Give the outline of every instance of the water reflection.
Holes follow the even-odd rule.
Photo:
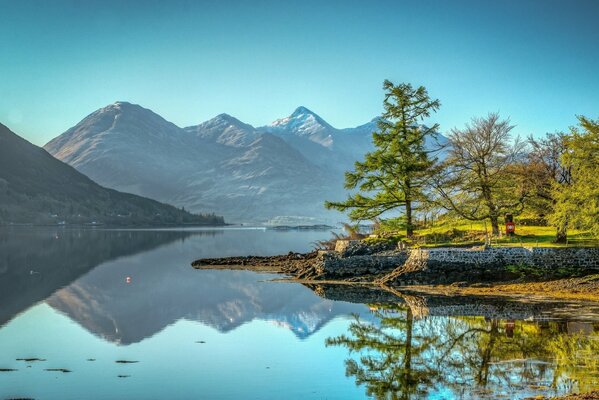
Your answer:
[[[0,374],[0,396],[64,399],[64,387],[73,387],[72,398],[87,398],[89,386],[96,386],[97,398],[118,398],[112,386],[98,383],[110,378],[129,391],[127,398],[167,398],[178,389],[182,398],[360,398],[366,396],[383,399],[521,398],[538,394],[551,395],[599,388],[598,304],[581,302],[530,302],[468,297],[425,296],[382,288],[339,285],[305,285],[269,281],[275,276],[241,271],[198,271],[189,266],[195,258],[253,254],[262,255],[308,250],[311,243],[328,233],[227,230],[187,231],[118,231],[46,229],[0,229],[0,368],[16,370]],[[46,367],[68,368],[73,374],[49,375]],[[23,357],[40,357],[46,361],[24,367]],[[140,360],[135,365],[116,365],[117,359]],[[265,389],[278,389],[277,393],[265,396]],[[231,376],[245,385],[230,385]],[[130,379],[118,379],[122,373],[131,374]]]
[[[255,319],[268,320],[290,330],[299,338],[304,338],[314,333],[328,321],[336,316],[350,314],[360,308],[355,305],[317,298],[311,291],[300,285],[285,283],[273,283],[266,281],[276,276],[255,274],[245,271],[180,271],[167,268],[160,268],[160,264],[145,264],[151,259],[160,258],[159,252],[152,252],[131,263],[122,262],[118,265],[106,265],[96,269],[67,287],[58,291],[46,301],[49,305],[65,314],[89,331],[106,340],[122,344],[136,343],[154,335],[179,320],[199,321],[224,333],[232,330]],[[133,276],[132,284],[128,284],[123,280],[123,276]]]
[[[116,258],[140,253],[177,240],[183,240],[193,234],[189,232],[127,231],[110,231],[98,230],[5,228],[0,230],[0,327],[18,314],[40,301],[44,300],[59,288],[67,286],[78,278],[102,263]]]
[[[248,254],[271,254],[290,249],[306,251],[313,241],[321,237],[323,232],[302,232],[286,233],[250,230],[137,231],[73,230],[57,229],[0,229],[0,275],[1,325],[42,300],[104,340],[121,344],[138,343],[180,320],[198,321],[213,327],[221,332],[226,332],[255,319],[267,320],[292,331],[298,338],[305,338],[317,331],[328,321],[336,316],[349,314],[362,307],[320,298],[301,285],[267,283],[274,276],[258,275],[244,271],[195,271],[189,263],[197,257]]]
[[[574,392],[584,392],[599,388],[599,324],[590,322],[561,322],[554,321],[532,322],[494,319],[481,317],[415,317],[410,302],[398,303],[370,304],[371,319],[366,321],[358,315],[350,325],[347,333],[326,339],[326,346],[340,346],[348,349],[351,357],[345,361],[346,375],[354,378],[356,385],[364,386],[368,395],[378,399],[417,399],[427,394],[430,398],[520,398],[536,395],[557,395]]]

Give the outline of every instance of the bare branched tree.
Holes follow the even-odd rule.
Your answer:
[[[501,120],[498,113],[490,113],[486,118],[475,118],[462,129],[453,129],[449,137],[450,144],[447,158],[444,163],[443,173],[436,176],[437,203],[444,208],[455,212],[462,217],[469,220],[490,220],[493,234],[499,234],[499,217],[504,213],[508,212],[516,214],[522,210],[524,200],[527,195],[525,188],[518,176],[515,166],[521,163],[523,144],[518,138],[512,141],[511,132],[514,127],[510,123],[509,119]]]

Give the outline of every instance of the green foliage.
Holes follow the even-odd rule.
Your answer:
[[[541,139],[529,138],[528,142],[531,148],[527,155],[527,162],[522,171],[522,179],[528,187],[530,194],[525,205],[525,214],[528,218],[519,218],[519,224],[539,225],[548,223],[548,217],[555,209],[557,200],[555,195],[556,191],[568,190],[569,185],[571,185],[571,166],[563,163],[563,157],[567,149],[566,144],[567,135],[560,133],[550,133]],[[557,224],[557,242],[565,242],[567,235],[567,224]]]
[[[425,88],[421,86],[415,89],[409,84],[395,85],[386,79],[383,86],[385,91],[384,112],[378,123],[378,131],[373,133],[373,142],[376,149],[366,154],[364,160],[355,163],[355,169],[345,174],[345,187],[351,190],[358,189],[358,193],[350,195],[346,201],[338,202],[326,202],[324,206],[344,212],[349,211],[349,217],[353,220],[366,220],[375,218],[388,211],[403,209],[407,219],[406,229],[408,236],[413,233],[412,214],[416,201],[426,201],[426,191],[436,160],[430,158],[424,147],[426,136],[435,137],[438,124],[428,128],[417,125],[440,107],[439,101],[430,99]]]
[[[562,157],[562,163],[571,166],[572,182],[567,191],[559,185],[553,185],[552,194],[557,202],[549,220],[554,224],[571,226],[591,231],[595,237],[599,237],[599,121],[595,121],[579,116],[580,128],[573,127],[565,141],[567,150]]]
[[[517,264],[513,265],[509,265],[506,267],[508,271],[518,275],[522,278],[541,278],[545,276],[547,271],[543,269],[536,267],[523,264]]]

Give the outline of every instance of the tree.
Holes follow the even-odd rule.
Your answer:
[[[351,195],[344,202],[326,202],[324,206],[344,212],[350,210],[349,217],[353,220],[373,219],[388,211],[404,208],[406,220],[406,235],[413,236],[413,216],[417,202],[426,199],[426,190],[437,160],[430,158],[425,148],[425,140],[427,136],[436,137],[437,123],[429,128],[417,124],[441,107],[439,101],[430,99],[426,89],[421,86],[415,89],[409,84],[395,85],[387,79],[383,85],[385,92],[384,111],[378,122],[378,131],[373,133],[373,142],[376,149],[366,154],[364,160],[356,162],[354,171],[347,172],[345,176],[345,188],[352,190],[358,188],[359,192]]]
[[[443,165],[443,173],[439,174],[436,184],[439,205],[448,210],[453,211],[465,219],[478,221],[490,219],[493,235],[499,235],[499,216],[506,212],[517,213],[521,210],[527,193],[518,176],[515,166],[520,162],[521,146],[519,138],[512,142],[510,131],[514,128],[508,120],[500,120],[498,113],[491,113],[485,118],[473,118],[471,124],[467,124],[464,129],[453,129],[450,134],[448,155]]]
[[[544,139],[535,139],[531,136],[528,141],[531,147],[528,156],[527,164],[523,170],[523,178],[527,181],[531,191],[531,195],[528,202],[528,207],[532,208],[536,214],[544,219],[553,213],[556,208],[558,193],[564,191],[572,183],[571,165],[563,163],[563,157],[567,150],[566,145],[567,134],[559,133],[545,135]],[[553,221],[556,228],[556,243],[563,243],[567,242],[567,219],[558,218]]]
[[[565,139],[566,150],[562,157],[562,164],[571,165],[571,186],[566,190],[562,190],[558,185],[554,186],[552,192],[556,200],[556,205],[550,219],[553,223],[558,225],[562,224],[575,226],[581,229],[590,230],[595,237],[599,237],[599,122],[580,116],[579,120],[582,129],[573,127],[569,136]]]

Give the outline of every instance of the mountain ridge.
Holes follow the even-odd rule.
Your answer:
[[[152,225],[197,224],[223,224],[222,220],[217,217],[193,215],[169,205],[136,195],[121,192],[101,186],[74,168],[54,157],[45,150],[30,143],[13,132],[6,125],[0,124],[0,223],[87,223],[119,225]]]
[[[88,175],[102,185],[152,198],[197,212],[211,211],[224,215],[227,221],[261,223],[280,217],[296,216],[302,219],[316,219],[318,223],[333,224],[345,218],[342,214],[324,209],[324,200],[342,200],[346,192],[343,186],[344,173],[373,148],[372,135],[378,117],[354,128],[337,129],[305,106],[297,107],[289,116],[275,120],[271,125],[255,127],[227,114],[220,114],[199,124],[181,128],[148,109],[125,102],[117,102],[92,113],[77,124],[44,146],[50,153]]]

